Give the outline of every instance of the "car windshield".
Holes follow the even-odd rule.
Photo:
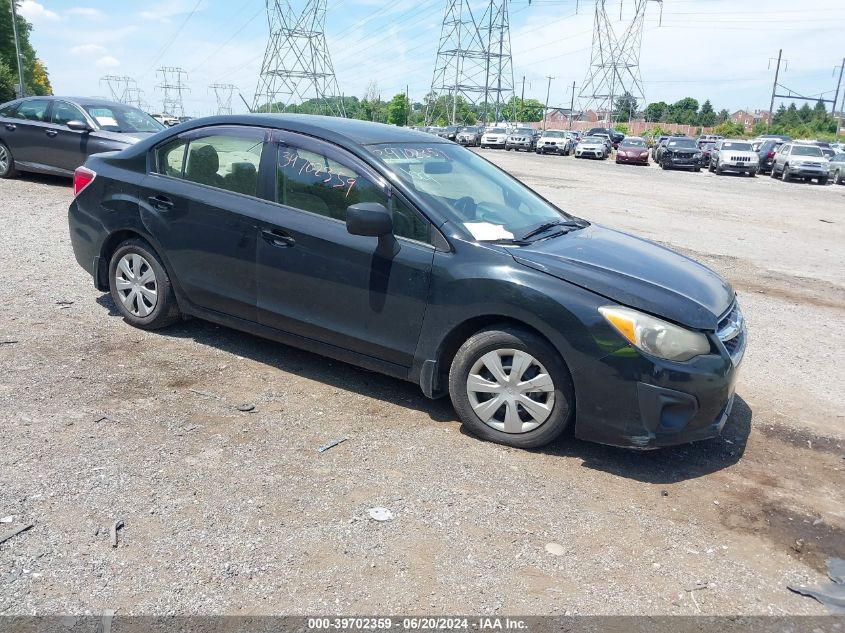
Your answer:
[[[819,157],[823,157],[823,154],[821,148],[814,146],[803,146],[797,145],[793,147],[791,154],[794,155],[804,156]]]
[[[544,132],[543,136],[550,138],[564,138],[565,136],[564,132],[554,131]]]
[[[581,142],[584,143],[602,143],[603,139],[598,137],[592,136],[593,137],[587,136],[589,137],[582,138]]]
[[[114,105],[84,105],[83,107],[102,130],[111,132],[130,133],[158,132],[167,128],[147,114],[133,107]]]
[[[505,133],[505,130],[501,128],[492,128],[487,131],[488,134],[500,134]]]
[[[460,131],[467,133],[475,133],[479,130],[478,129],[477,127],[465,127]]]
[[[670,139],[667,144],[670,147],[685,148],[689,148],[694,149],[697,147],[695,141],[690,138],[685,138],[681,139]]]
[[[404,144],[382,144],[368,146],[369,151],[384,162],[403,183],[451,221],[462,226],[478,241],[493,241],[519,238],[540,225],[552,222],[563,222],[574,219],[540,197],[520,182],[476,154],[456,145],[446,144],[429,145],[408,143]]]
[[[531,135],[533,134],[533,130],[529,128],[517,128],[519,129],[515,129],[512,133],[514,135]]]
[[[721,149],[725,150],[740,151],[753,151],[752,147],[750,143],[742,142],[723,142],[721,148]]]
[[[645,141],[641,139],[625,139],[622,143],[621,147],[645,147]]]

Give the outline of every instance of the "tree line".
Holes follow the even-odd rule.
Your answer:
[[[13,33],[11,6],[11,0],[0,0],[0,103],[11,100],[15,98],[15,86],[18,82],[18,71]],[[30,41],[30,34],[33,26],[18,13],[16,23],[21,56],[21,62],[26,94],[31,95],[48,95],[53,93],[46,67],[38,57],[35,50]]]

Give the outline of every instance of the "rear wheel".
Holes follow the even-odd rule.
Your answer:
[[[574,391],[568,369],[556,351],[545,340],[530,332],[507,326],[500,326],[480,331],[465,342],[458,351],[452,364],[449,376],[449,392],[455,408],[466,428],[483,439],[520,448],[533,448],[552,442],[566,429],[573,415]]]
[[[18,172],[15,168],[15,164],[11,152],[5,144],[0,143],[0,178],[13,178],[18,176]]]
[[[790,169],[788,165],[785,165],[782,172],[781,177],[784,182],[786,182],[790,180]]]
[[[165,327],[179,320],[180,314],[175,295],[169,277],[156,253],[148,243],[139,239],[132,239],[124,242],[118,246],[111,258],[109,269],[109,281],[111,295],[119,311],[129,324],[142,329],[152,330]]]

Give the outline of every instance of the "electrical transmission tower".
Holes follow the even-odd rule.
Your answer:
[[[321,113],[338,116],[346,115],[325,38],[326,0],[306,0],[300,13],[294,9],[290,0],[266,0],[269,29],[269,38],[255,94],[253,111],[283,111],[289,106],[309,100],[318,100]]]
[[[224,84],[217,83],[209,85],[209,90],[213,91],[217,102],[217,106],[216,115],[232,115],[232,100],[234,92],[237,90],[237,86],[230,84]]]
[[[100,78],[100,85],[105,84],[108,90],[110,100],[119,102],[138,107],[141,102],[141,96],[142,92],[138,87],[136,79],[126,76],[106,75]]]
[[[650,2],[657,2],[660,6],[662,24],[662,0],[632,0],[633,12],[621,33],[613,26],[607,6],[610,0],[595,0],[595,11],[593,41],[590,65],[586,79],[582,82],[579,97],[582,109],[594,108],[599,114],[604,114],[611,123],[616,99],[624,95],[630,95],[642,105],[646,102],[640,67],[640,56],[646,9]],[[622,22],[622,0],[620,0],[620,22]]]
[[[190,92],[190,88],[186,84],[188,73],[180,67],[161,67],[155,72],[162,77],[162,81],[156,88],[162,92],[162,99],[163,113],[176,117],[184,117],[185,115],[183,96],[183,92]]]
[[[431,88],[427,98],[425,118],[427,125],[443,117],[453,124],[460,123],[459,100],[480,110],[483,123],[500,120],[505,114],[505,106],[514,91],[509,25],[508,0],[488,0],[483,7],[468,0],[447,0]]]

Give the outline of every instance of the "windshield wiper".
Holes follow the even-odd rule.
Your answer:
[[[501,239],[489,240],[484,240],[484,243],[488,243],[504,245],[510,245],[523,246],[530,245],[531,242],[523,239],[509,238],[499,238]]]
[[[559,226],[572,228],[572,230],[577,229],[584,228],[584,225],[573,220],[569,220],[565,221],[556,221],[544,223],[534,229],[520,238],[522,241],[527,240],[532,237],[535,237],[547,231],[548,230]],[[565,232],[559,233],[564,234]]]

